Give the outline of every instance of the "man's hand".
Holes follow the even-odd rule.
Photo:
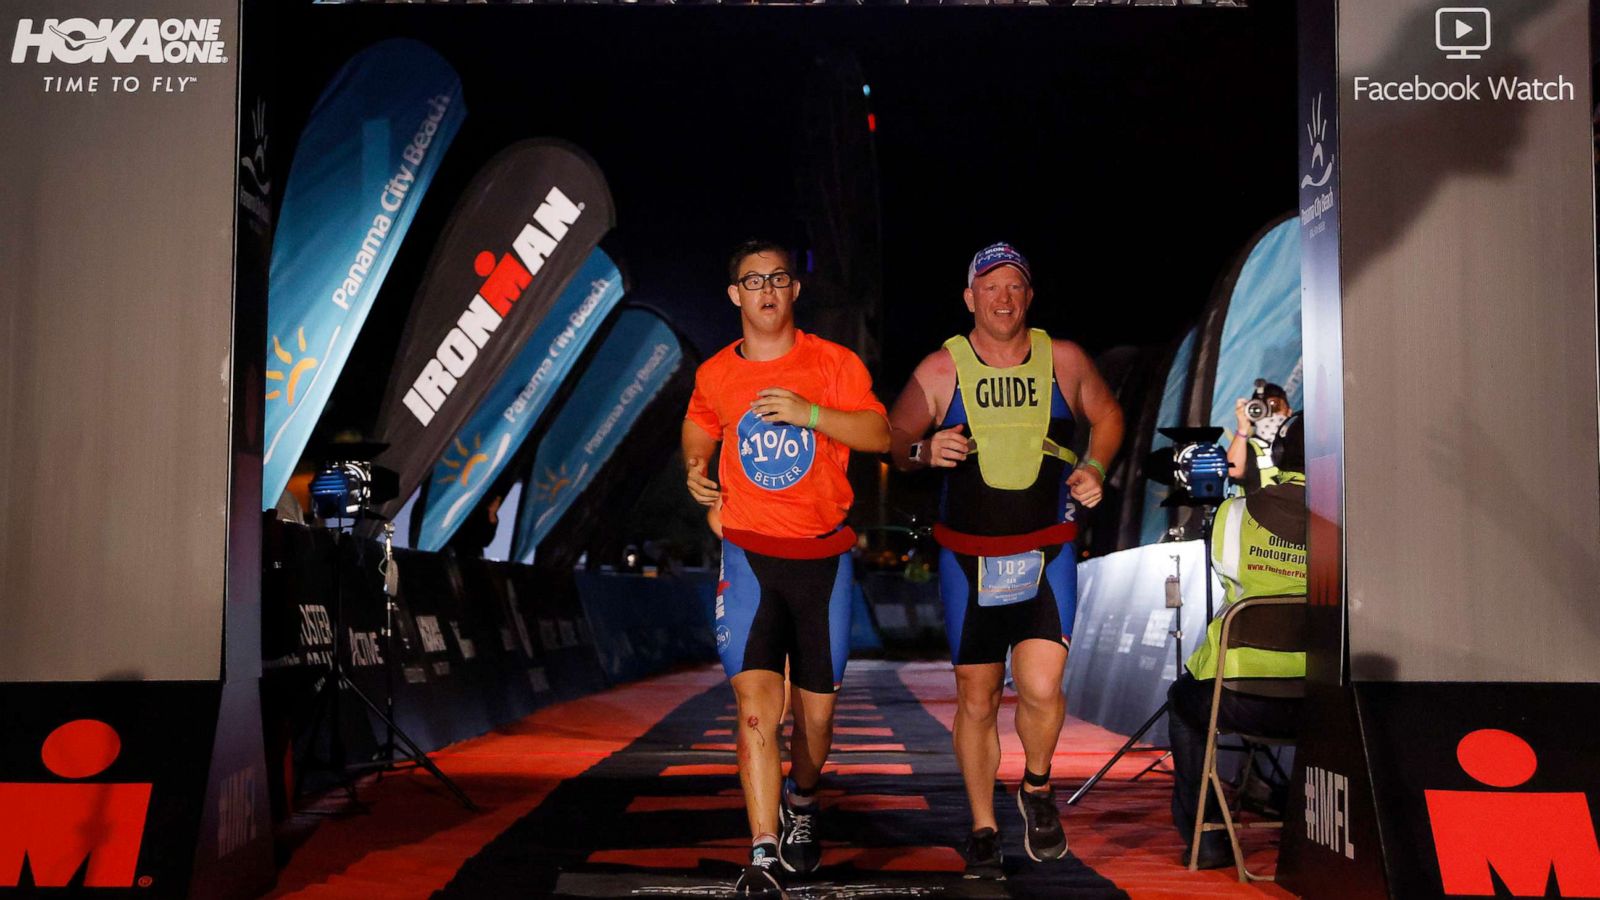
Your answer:
[[[720,501],[720,495],[718,485],[707,477],[705,462],[699,459],[689,459],[687,463],[686,483],[691,496],[700,504],[709,507],[715,507]]]
[[[1245,408],[1247,404],[1247,399],[1241,398],[1236,400],[1235,409],[1237,424],[1236,433],[1247,436],[1253,432],[1254,424],[1247,414]]]
[[[707,518],[707,523],[709,528],[715,536],[720,540],[724,538],[721,516],[721,503],[719,502],[708,507]]]
[[[788,424],[805,428],[810,420],[811,402],[795,392],[780,388],[773,387],[759,391],[756,400],[752,401],[751,408],[766,422],[773,424]]]
[[[953,467],[967,458],[971,448],[970,440],[962,434],[966,425],[958,424],[950,428],[938,431],[925,441],[923,456],[925,463],[932,467]]]
[[[1084,465],[1075,469],[1067,479],[1066,483],[1074,500],[1087,508],[1092,508],[1099,503],[1103,495],[1103,484],[1099,472],[1091,466]]]

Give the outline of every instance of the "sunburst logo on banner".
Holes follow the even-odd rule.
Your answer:
[[[535,480],[534,486],[542,503],[551,504],[561,493],[572,485],[573,479],[564,463],[557,469],[546,469],[543,477]]]
[[[481,435],[475,435],[472,440],[474,445],[470,450],[459,437],[453,440],[454,445],[440,461],[441,466],[452,471],[436,481],[438,484],[457,483],[464,488],[468,487],[474,469],[480,464],[489,461],[489,456],[481,451]]]
[[[296,331],[296,341],[299,357],[284,348],[276,334],[272,339],[273,354],[283,365],[286,369],[268,369],[266,373],[267,381],[279,383],[270,389],[266,395],[267,400],[285,399],[287,405],[292,406],[297,402],[299,384],[302,377],[318,365],[318,360],[305,355],[308,348],[303,327]]]

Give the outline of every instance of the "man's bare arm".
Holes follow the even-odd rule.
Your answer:
[[[1121,446],[1124,433],[1123,413],[1113,394],[1086,353],[1075,344],[1067,341],[1055,341],[1052,350],[1058,381],[1065,383],[1072,391],[1067,397],[1071,405],[1088,421],[1090,428],[1089,446],[1084,461],[1069,477],[1067,482],[1074,498],[1086,506],[1095,506],[1102,497],[1104,477],[1102,471],[1089,464],[1090,459],[1103,467],[1108,465]]]
[[[719,487],[707,475],[707,466],[715,453],[718,441],[696,422],[685,419],[682,426],[681,438],[682,452],[686,470],[686,483],[689,491],[696,501],[708,507],[714,506],[720,498]]]
[[[1248,418],[1244,410],[1247,401],[1241,398],[1236,400],[1235,409],[1237,426],[1227,448],[1227,457],[1229,464],[1229,476],[1237,481],[1243,479],[1247,470],[1247,454],[1249,450],[1249,435],[1253,428],[1253,424]]]
[[[890,446],[889,428],[885,417],[875,410],[841,410],[813,403],[801,395],[788,389],[772,387],[760,390],[750,408],[768,423],[781,423],[811,428],[836,440],[853,450],[872,453],[886,452]]]
[[[874,409],[847,411],[820,406],[816,430],[837,440],[854,450],[871,453],[881,453],[890,449],[890,431],[885,417]]]
[[[971,448],[962,426],[941,430],[926,440],[918,462],[909,458],[911,445],[923,437],[940,416],[939,398],[953,389],[955,373],[948,354],[942,349],[925,358],[918,366],[897,399],[889,417],[892,460],[901,472],[927,466],[952,467],[965,458]]]

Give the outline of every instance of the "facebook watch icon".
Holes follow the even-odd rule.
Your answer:
[[[1491,45],[1490,24],[1490,11],[1485,8],[1443,7],[1436,10],[1436,48],[1447,53],[1449,59],[1480,59],[1482,50],[1487,50]]]

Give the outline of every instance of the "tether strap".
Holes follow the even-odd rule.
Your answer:
[[[1063,447],[1047,437],[1043,439],[1041,449],[1044,454],[1063,460],[1070,466],[1075,466],[1078,462],[1079,458],[1077,454],[1068,448]],[[969,438],[969,455],[979,453],[977,438]]]

